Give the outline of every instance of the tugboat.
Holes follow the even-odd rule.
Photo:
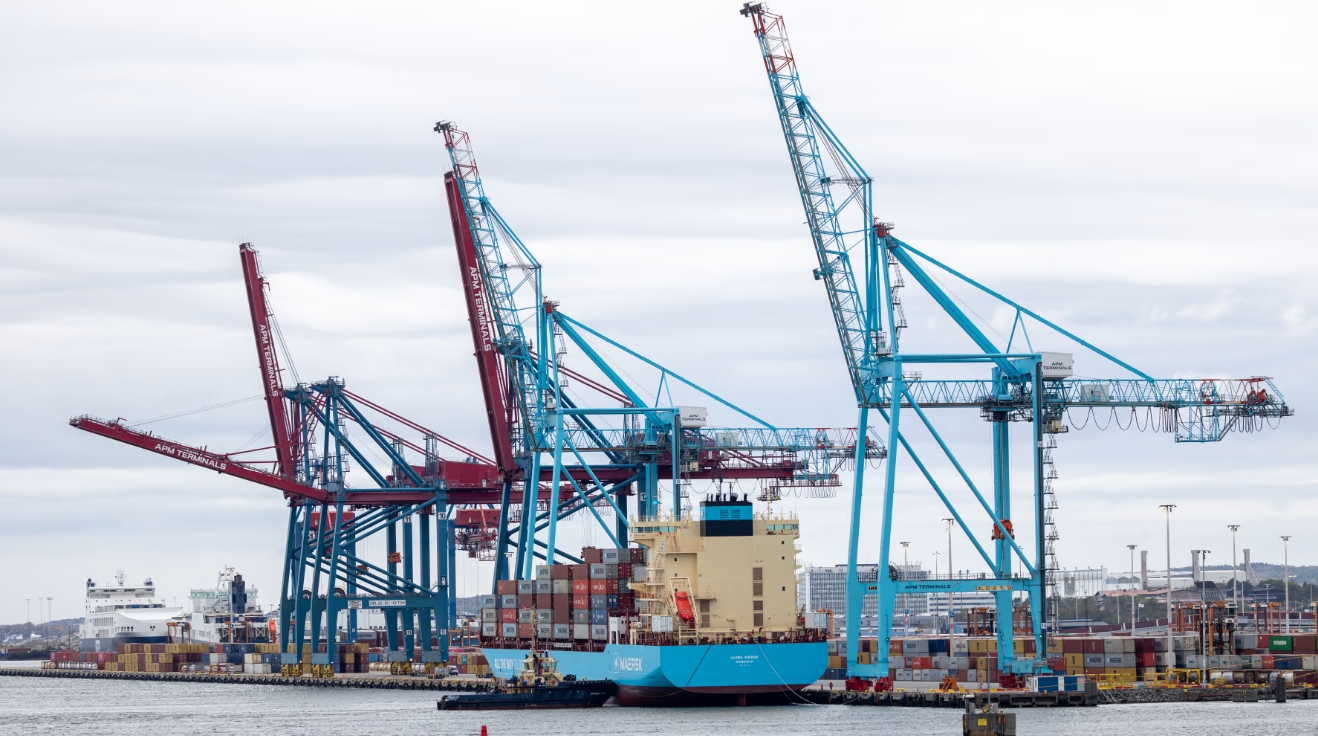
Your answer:
[[[523,661],[520,673],[496,692],[452,695],[446,695],[437,702],[437,710],[483,710],[587,708],[600,707],[617,692],[615,684],[608,680],[577,680],[573,674],[562,675],[558,672],[556,660],[547,652],[539,651],[533,644]]]

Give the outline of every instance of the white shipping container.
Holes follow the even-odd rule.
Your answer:
[[[828,628],[828,622],[829,614],[826,612],[808,612],[804,614],[805,629],[822,630]]]
[[[651,616],[651,630],[656,633],[669,633],[673,631],[673,616]]]

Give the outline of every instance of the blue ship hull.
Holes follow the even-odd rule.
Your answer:
[[[820,678],[827,666],[827,645],[823,642],[808,643],[724,644],[669,646],[653,646],[608,644],[603,652],[551,650],[560,672],[588,680],[606,679],[617,683],[619,702],[624,705],[678,705],[744,703],[748,700],[769,702],[788,699],[791,692],[802,689]],[[485,647],[484,652],[493,673],[498,677],[508,679],[516,677],[527,654],[527,649],[504,649]]]

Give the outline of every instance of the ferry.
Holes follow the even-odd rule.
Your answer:
[[[563,611],[545,606],[545,591],[570,571],[578,592],[580,568],[589,567],[593,587],[597,568],[608,564],[537,566],[535,610],[527,617],[526,581],[503,581],[503,591],[520,584],[519,594],[490,596],[497,608],[482,610],[482,648],[495,676],[514,680],[530,650],[527,634],[539,635],[542,645],[552,650],[560,671],[584,680],[608,679],[616,683],[620,705],[659,706],[718,705],[792,701],[793,693],[819,680],[827,666],[827,614],[808,613],[796,608],[796,562],[799,521],[794,517],[755,512],[747,496],[716,495],[701,503],[699,519],[638,519],[630,526],[634,541],[643,548],[644,565],[613,565],[633,572],[619,584],[608,605],[616,610],[580,612],[580,595],[572,597],[572,621],[590,617],[590,626],[535,623],[548,618],[557,622]],[[603,550],[620,560],[632,550]],[[509,613],[509,602],[524,610]],[[549,606],[559,605],[556,591]]]
[[[167,606],[164,598],[156,598],[156,589],[150,577],[140,585],[127,585],[125,573],[121,570],[115,575],[115,585],[99,586],[90,578],[86,581],[85,616],[79,631],[81,651],[116,652],[118,645],[131,643],[142,644],[166,643],[170,634],[169,622],[178,620],[183,612],[183,608]]]

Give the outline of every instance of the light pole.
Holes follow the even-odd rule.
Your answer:
[[[31,598],[27,598],[27,611],[26,620],[28,624],[31,624],[30,607]]]
[[[50,633],[49,624],[53,618],[53,597],[47,597],[47,615],[46,636],[48,640]]]
[[[1171,631],[1172,607],[1172,579],[1170,545],[1170,513],[1175,508],[1175,504],[1164,504],[1159,506],[1165,511],[1166,549],[1166,569],[1167,585],[1166,608],[1166,643],[1165,652],[1173,655],[1174,650]]]
[[[908,551],[910,542],[904,541],[899,543],[903,547],[903,551],[904,563],[903,561],[902,579],[906,579],[909,574],[909,568]],[[903,594],[903,603],[905,623],[905,633],[909,635],[909,598]]]
[[[948,538],[948,548],[947,552],[948,560],[949,578],[954,580],[954,574],[952,550],[952,525],[955,518],[946,518],[942,520],[946,523]],[[949,637],[953,637],[955,623],[954,619],[953,606],[954,596],[953,587],[949,587],[947,604],[949,621]],[[953,652],[948,652],[954,656]]]
[[[935,569],[933,572],[933,578],[938,579],[939,563],[938,558],[941,553],[937,550],[932,552],[934,560],[934,565]],[[936,617],[935,620],[935,625],[937,625],[936,622]]]
[[[1283,634],[1289,634],[1289,578],[1288,555],[1288,547],[1289,535],[1283,535],[1281,538],[1284,544],[1284,570],[1285,602],[1284,606],[1285,616],[1283,624]]]
[[[1134,592],[1134,552],[1137,545],[1131,544],[1127,546],[1130,551],[1130,587],[1127,589],[1130,591],[1131,613],[1131,632],[1133,637],[1135,632],[1136,612],[1136,602]]]
[[[1236,534],[1241,525],[1237,524],[1232,524],[1227,526],[1232,531],[1233,581],[1233,602],[1236,608],[1236,615],[1240,616],[1240,607],[1237,569],[1236,544]]]

